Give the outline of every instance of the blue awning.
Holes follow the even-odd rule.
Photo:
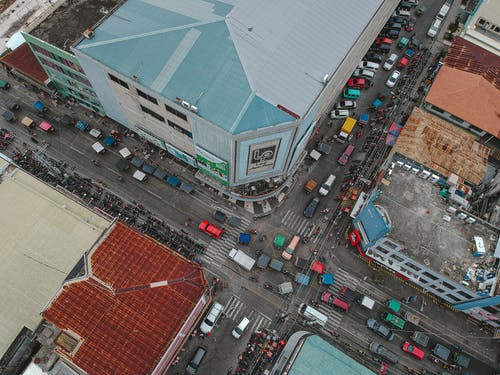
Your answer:
[[[169,176],[167,179],[167,183],[175,187],[179,186],[180,182],[179,178],[178,178],[175,176]]]

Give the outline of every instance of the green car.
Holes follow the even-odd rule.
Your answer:
[[[8,82],[3,80],[0,80],[0,89],[4,89],[5,90],[9,88],[10,86]]]
[[[389,323],[393,325],[393,326],[402,330],[403,330],[406,322],[405,320],[397,316],[390,313],[382,313],[382,316],[381,316],[384,321]]]

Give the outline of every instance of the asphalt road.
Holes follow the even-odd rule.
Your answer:
[[[220,277],[225,285],[224,289],[218,291],[214,298],[224,304],[227,317],[219,323],[211,336],[205,338],[195,337],[189,341],[178,365],[170,370],[169,374],[181,372],[198,344],[210,350],[198,373],[205,374],[211,373],[224,374],[231,367],[236,368],[238,355],[245,349],[251,331],[260,327],[274,328],[284,335],[302,327],[296,311],[300,303],[319,299],[325,287],[319,285],[314,273],[309,287],[296,287],[293,295],[283,296],[263,288],[263,282],[269,282],[275,286],[292,278],[282,273],[270,270],[244,271],[226,257],[230,247],[240,247],[255,257],[257,249],[276,259],[281,259],[281,252],[272,245],[275,234],[283,233],[289,241],[294,234],[310,237],[309,242],[298,246],[296,254],[313,259],[315,249],[323,257],[328,271],[335,273],[336,282],[327,289],[337,295],[344,284],[370,296],[378,302],[374,311],[365,310],[354,303],[347,315],[324,305],[318,307],[329,316],[328,328],[316,331],[376,372],[379,366],[368,353],[367,344],[374,339],[381,342],[400,356],[400,364],[391,367],[390,373],[406,373],[404,366],[437,371],[438,367],[427,360],[419,362],[402,352],[400,346],[417,327],[395,332],[397,338],[389,344],[365,327],[367,317],[378,317],[381,312],[386,310],[383,304],[387,299],[413,295],[416,291],[389,277],[383,285],[377,285],[372,281],[374,273],[346,244],[344,231],[350,220],[345,216],[337,216],[338,197],[349,166],[341,167],[336,161],[345,146],[332,141],[333,151],[316,162],[306,161],[297,173],[295,185],[281,205],[270,215],[255,221],[251,214],[229,203],[213,191],[195,183],[195,194],[188,195],[154,178],[142,183],[133,179],[130,172],[122,174],[125,182],[118,182],[119,173],[113,165],[120,157],[117,152],[120,147],[126,146],[131,149],[144,147],[137,139],[123,138],[119,146],[108,149],[104,155],[98,155],[90,149],[94,139],[86,133],[57,125],[57,119],[62,112],[90,122],[91,126],[102,128],[107,135],[113,129],[124,130],[107,119],[105,123],[98,123],[80,108],[55,107],[48,99],[43,99],[50,108],[48,118],[56,123],[57,131],[53,135],[34,130],[38,144],[31,142],[29,131],[19,123],[24,114],[41,121],[32,107],[32,103],[40,98],[9,77],[13,88],[1,94],[1,99],[14,98],[22,104],[17,123],[11,124],[0,119],[1,127],[16,131],[16,142],[6,153],[23,148],[23,141],[33,148],[39,149],[43,141],[48,142],[47,155],[67,162],[71,169],[96,181],[103,181],[108,189],[128,201],[138,201],[172,226],[186,231],[199,241],[207,245],[206,254],[201,258],[209,280],[214,276]],[[420,296],[417,303],[407,308],[423,317],[419,328],[431,334],[431,342],[452,343],[461,341],[466,352],[486,362],[489,353],[475,344],[474,338],[484,339],[473,324],[469,323],[462,315],[445,310]],[[215,207],[242,219],[242,224],[237,228],[226,227],[228,233],[220,240],[214,240],[198,231],[196,225],[201,219],[210,218]],[[302,214],[306,205],[317,193],[306,194],[301,186],[311,178],[321,183],[331,174],[336,175],[337,179],[330,194],[323,198],[313,219],[306,219]],[[380,69],[377,73],[373,88],[365,90],[358,101],[357,115],[366,112],[376,95],[381,93],[389,97],[392,90],[386,87],[385,83],[390,73]],[[428,10],[418,20],[416,30],[411,33],[403,31],[401,37],[414,33],[430,47],[437,50],[424,35],[443,2],[423,1]],[[170,173],[177,175],[189,182],[194,182],[193,171],[169,158],[161,160],[157,154],[153,154],[154,162]],[[340,129],[344,120],[333,120],[322,125],[318,139],[327,140]],[[234,340],[229,333],[244,315],[251,320],[250,328],[240,340]],[[258,231],[247,247],[238,244],[238,233],[249,228],[254,228]],[[491,369],[474,359],[472,373],[489,374]],[[351,141],[360,153],[370,129],[364,128],[362,137]],[[398,122],[405,114],[400,111],[410,105],[402,97],[400,108],[395,110],[392,118]],[[280,311],[288,314],[285,322],[277,322],[276,316]],[[299,271],[289,262],[285,262],[285,269],[294,274]],[[456,327],[461,327],[470,336],[462,336]],[[95,167],[91,159],[98,159],[102,167]],[[318,212],[327,208],[331,211],[324,216]],[[250,275],[258,276],[258,282],[250,281]],[[187,218],[193,218],[193,223],[185,227]],[[394,46],[392,50],[401,55],[402,51]],[[267,238],[262,241],[258,239],[263,233]],[[340,335],[336,338],[330,334],[334,331]],[[374,124],[378,128],[383,128],[384,124]]]

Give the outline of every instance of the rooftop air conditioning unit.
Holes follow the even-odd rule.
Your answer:
[[[183,100],[181,103],[181,106],[185,108],[185,109],[189,109],[190,107],[190,103],[186,101]]]
[[[195,112],[193,113],[198,113],[198,108],[197,106],[191,105],[190,107],[190,111]]]
[[[472,217],[468,217],[465,221],[467,223],[472,224],[476,222],[476,219]]]
[[[423,170],[418,176],[423,179],[427,179],[431,174],[429,171]]]
[[[83,33],[83,36],[87,39],[92,39],[94,36],[95,35],[93,29],[91,28],[86,29]]]
[[[412,173],[417,174],[421,171],[417,168],[412,168]]]
[[[405,164],[404,163],[403,169],[407,171],[409,171],[411,169],[411,165]]]
[[[458,209],[452,206],[450,206],[447,208],[447,212],[454,214],[456,213],[457,210]]]
[[[400,161],[396,161],[396,166],[400,167],[401,168],[404,164],[404,163]]]
[[[459,218],[463,220],[467,218],[468,216],[464,213],[459,213],[458,215],[458,219]]]

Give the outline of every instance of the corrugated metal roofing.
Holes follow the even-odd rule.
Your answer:
[[[394,151],[437,171],[447,176],[453,173],[476,185],[480,183],[487,169],[488,162],[489,148],[476,141],[476,137],[468,132],[459,128],[436,116],[415,107],[407,121],[394,147]]]
[[[47,74],[45,72],[41,66],[30,48],[26,42],[13,51],[6,55],[2,58],[0,60],[8,66],[12,67],[26,76],[43,85],[48,78]]]
[[[304,115],[324,87],[322,80],[325,74],[333,74],[384,0],[359,0],[355,2],[316,0],[305,3],[300,0],[262,0],[242,1],[175,0],[166,2],[139,0],[129,0],[97,28],[93,39],[82,41],[76,48],[124,75],[128,77],[137,76],[140,83],[171,100],[180,98],[198,106],[199,115],[228,131],[236,133],[294,120],[292,116],[276,106],[280,105],[300,116]]]
[[[317,335],[313,335],[306,338],[288,373],[290,375],[329,375],[333,374],[352,375],[375,375],[375,373],[335,347]]]
[[[200,267],[121,223],[117,223],[108,236],[90,255],[90,275],[85,279],[65,284],[57,297],[43,313],[44,318],[63,330],[70,330],[78,335],[82,340],[74,354],[58,351],[89,374],[128,374],[133,375],[150,374],[205,291],[206,283]],[[164,282],[180,280],[185,280],[169,284]]]

